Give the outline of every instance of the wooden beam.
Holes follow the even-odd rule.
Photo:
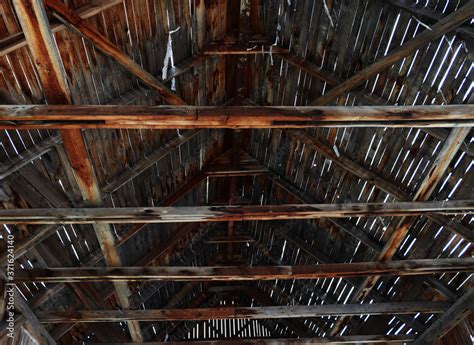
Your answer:
[[[418,7],[414,4],[406,1],[400,0],[386,0],[387,2],[396,7],[404,10],[410,13],[423,22],[428,25],[432,25],[436,23],[441,20],[441,15],[437,13],[429,7]],[[474,38],[474,30],[466,24],[455,28],[455,31],[461,33],[467,39]]]
[[[44,4],[52,11],[54,15],[68,27],[72,29],[91,42],[96,48],[116,61],[127,70],[138,78],[146,85],[159,94],[167,104],[178,105],[184,105],[185,103],[182,99],[169,89],[165,85],[152,75],[146,71],[132,59],[120,50],[104,36],[90,26],[76,13],[70,9],[62,2],[55,0],[44,0]]]
[[[87,19],[96,15],[110,8],[123,3],[123,0],[101,0],[100,2],[89,4],[82,6],[75,11],[82,19]],[[17,50],[28,45],[28,43],[23,32],[18,33],[0,40],[0,57],[4,56]],[[65,25],[59,22],[51,23],[51,31],[53,34],[61,31],[67,28]]]
[[[255,242],[254,238],[250,236],[241,236],[237,235],[236,237],[235,233],[232,237],[227,236],[217,237],[211,237],[206,240],[207,243],[217,244],[222,243],[248,243]]]
[[[308,74],[333,86],[340,84],[344,81],[332,73],[325,70],[307,60],[305,60],[293,54],[289,51],[283,53],[277,54],[277,56]],[[368,93],[364,89],[351,93],[369,105],[374,106],[387,106],[387,100],[382,99]],[[421,130],[442,141],[446,140],[449,134],[448,130],[444,128],[430,128],[422,127]],[[469,141],[468,141],[460,148],[470,156],[474,156],[474,150],[470,148]]]
[[[401,201],[406,201],[411,199],[410,195],[399,187],[383,178],[379,175],[349,158],[343,155],[334,153],[334,150],[316,138],[300,131],[288,131],[287,135],[313,149],[342,168],[374,185],[379,189],[391,195]],[[454,223],[448,218],[437,214],[432,216],[428,216],[431,220],[471,242],[474,242],[474,232],[470,229],[463,225]],[[465,134],[470,129],[464,129],[460,131]],[[430,179],[440,174],[430,175]],[[443,166],[435,164],[439,169]],[[435,188],[431,182],[430,185]],[[455,145],[458,147],[463,145]]]
[[[171,153],[175,149],[187,142],[201,133],[203,133],[199,130],[189,130],[171,140],[147,157],[139,161],[126,171],[113,180],[112,182],[102,188],[104,193],[112,193],[116,191],[121,187],[154,165],[159,161]]]
[[[406,42],[401,46],[393,50],[387,55],[379,59],[367,67],[357,73],[342,83],[329,90],[326,94],[321,96],[312,102],[311,105],[325,105],[330,103],[338,97],[343,95],[377,74],[382,72],[400,60],[408,56],[432,41],[451,31],[470,19],[474,16],[474,1],[470,1],[452,13],[448,15],[432,26],[430,30],[426,29],[412,39]]]
[[[425,200],[429,199],[436,186],[441,180],[449,165],[472,128],[458,128],[452,130],[448,138],[444,143],[436,158],[432,163],[430,168],[420,186],[413,199],[415,201]],[[383,262],[391,260],[402,243],[410,228],[417,219],[414,217],[402,217],[398,222],[395,228],[379,254],[378,259]],[[364,300],[375,286],[380,277],[378,276],[373,276],[365,279],[359,287],[352,299],[353,302]],[[331,331],[331,335],[335,335],[341,329],[342,325],[347,319],[343,317],[339,319]],[[474,1],[470,2],[474,5]]]
[[[182,309],[158,309],[136,310],[100,310],[54,311],[38,311],[38,318],[43,323],[97,322],[117,322],[125,320],[142,321],[200,320],[219,319],[269,319],[292,318],[306,318],[342,315],[382,315],[428,313],[438,314],[446,312],[451,305],[449,303],[425,301],[419,302],[344,304],[334,304],[303,306],[296,306],[244,307],[229,307]]]
[[[83,208],[27,209],[0,209],[0,222],[6,224],[87,224],[128,223],[165,223],[188,222],[211,222],[294,219],[311,219],[332,217],[337,218],[387,216],[408,216],[438,214],[452,215],[457,214],[474,214],[474,202],[470,200],[449,201],[413,202],[334,204],[316,204],[228,206],[162,207],[102,208]]]
[[[474,312],[474,288],[471,288],[437,320],[423,333],[416,339],[415,344],[418,345],[426,345],[433,344],[444,336],[464,319]]]
[[[30,148],[25,152],[20,153],[19,155],[15,157],[7,164],[2,164],[0,175],[0,181],[6,178],[15,172],[16,172],[36,159],[49,152],[62,142],[61,136],[54,135],[43,140],[34,146]]]
[[[222,177],[243,176],[247,176],[264,175],[269,172],[267,168],[259,164],[249,164],[241,163],[237,166],[229,164],[224,165],[214,165],[209,167],[205,172],[206,176],[215,177]]]
[[[49,104],[68,104],[72,103],[63,65],[52,34],[46,12],[41,1],[35,0],[14,0],[13,4],[33,57],[34,64]],[[82,135],[79,129],[72,130],[62,130],[61,134],[64,148],[66,152],[80,191],[85,202],[90,205],[97,206],[101,204],[101,195],[94,171],[88,155]],[[94,224],[94,230],[108,266],[121,266],[121,260],[115,244],[115,239],[109,224]],[[118,301],[121,307],[125,309],[129,308],[128,298],[130,291],[127,283],[114,283]],[[143,340],[138,322],[130,321],[128,325],[132,339],[139,342]]]
[[[4,322],[10,317],[10,313],[13,313],[14,332],[17,337],[18,333],[17,327],[19,327],[21,323],[25,328],[34,338],[38,344],[53,345],[57,344],[50,334],[40,322],[35,314],[28,305],[14,284],[13,285],[3,268],[0,272],[0,280],[2,283],[1,299],[5,302],[4,306],[10,308],[6,302],[9,298],[14,300],[14,310],[8,309],[1,310],[5,317]],[[14,344],[16,339],[14,338],[11,342],[6,334],[9,331],[5,328],[10,326],[7,325],[2,331],[7,331],[2,335],[1,339],[4,339],[4,344]]]
[[[388,335],[354,335],[352,336],[303,338],[294,338],[288,339],[278,338],[274,339],[262,338],[256,339],[244,338],[237,340],[207,340],[185,341],[150,342],[145,343],[148,345],[264,345],[287,344],[326,344],[330,345],[351,344],[393,344],[412,343],[414,340],[414,336],[410,335],[386,336]],[[133,345],[138,343],[89,343],[92,345]]]
[[[474,105],[464,105],[432,106],[389,106],[373,107],[363,106],[347,107],[343,106],[325,107],[253,107],[241,106],[219,107],[169,106],[140,106],[130,105],[126,106],[100,105],[49,106],[39,105],[8,105],[0,106],[0,129],[44,129],[48,128],[65,129],[94,128],[146,128],[150,129],[197,128],[303,128],[326,127],[441,127],[466,127],[474,125]]]
[[[320,263],[333,263],[334,261],[325,255],[315,247],[310,245],[291,232],[282,229],[277,226],[273,229],[286,240],[302,250],[308,255]],[[381,252],[383,246],[379,242],[372,239],[362,230],[351,225],[347,224],[340,219],[332,218],[327,219],[341,230],[352,236],[360,241],[370,248],[377,252]],[[269,176],[272,181],[292,195],[294,197],[304,203],[312,203],[316,201],[292,185],[285,180],[270,172]],[[438,289],[444,295],[450,300],[457,298],[456,294],[446,287],[441,284],[438,279],[429,276],[424,279],[431,285]],[[398,318],[403,322],[419,332],[425,329],[422,324],[415,319],[399,314]],[[371,291],[368,297],[377,302],[388,302],[389,300],[375,291]],[[356,288],[360,285],[360,280],[354,278],[344,279],[347,283]],[[396,260],[403,260],[401,257],[396,256]]]
[[[28,282],[37,281],[53,283],[76,282],[123,281],[237,281],[310,279],[350,277],[378,275],[394,275],[398,276],[413,275],[422,275],[457,272],[474,272],[474,258],[458,258],[454,259],[428,259],[375,262],[342,263],[294,266],[218,266],[210,267],[81,267],[55,268],[36,268],[19,270],[15,276],[15,282]]]
[[[360,105],[384,106],[388,105],[388,100],[379,97],[368,93],[364,90],[359,90],[361,91],[350,92],[355,96],[365,103]],[[424,132],[443,142],[447,139],[450,133],[449,129],[443,128],[419,128]],[[468,140],[461,146],[460,150],[471,156],[474,156],[474,146]]]

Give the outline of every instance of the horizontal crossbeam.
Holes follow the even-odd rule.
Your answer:
[[[14,279],[19,282],[41,281],[51,283],[105,281],[144,281],[153,280],[176,281],[227,281],[246,280],[305,279],[333,278],[375,275],[421,275],[452,272],[474,272],[474,258],[458,258],[454,259],[428,259],[379,262],[368,262],[289,266],[226,266],[204,267],[78,267],[56,268],[38,268],[19,270]]]
[[[238,221],[267,220],[335,218],[387,216],[408,216],[442,214],[449,215],[474,213],[474,200],[460,200],[458,201],[400,202],[386,203],[319,204],[268,205],[222,206],[159,207],[102,208],[67,208],[45,209],[0,209],[0,223],[9,224],[86,224],[109,223],[169,223],[192,222],[215,222]]]
[[[429,313],[443,313],[451,306],[447,302],[420,302],[345,304],[334,304],[303,306],[280,306],[258,307],[228,307],[181,309],[158,309],[136,310],[88,310],[66,311],[40,311],[36,313],[41,322],[46,323],[91,322],[120,322],[125,320],[144,321],[202,320],[219,319],[264,319],[297,318],[309,318],[340,315],[383,315]]]
[[[284,106],[276,107],[244,106],[214,107],[178,106],[96,105],[2,105],[0,109],[0,129],[44,129],[111,128],[145,128],[150,129],[199,128],[283,128],[340,127],[462,127],[474,125],[474,105],[426,106],[361,106],[347,107],[343,106],[295,107]]]

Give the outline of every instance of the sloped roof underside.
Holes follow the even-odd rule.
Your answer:
[[[148,72],[164,82],[190,105],[261,105],[308,106],[335,86],[377,61],[459,8],[469,1],[284,0],[252,1],[246,30],[239,24],[240,4],[221,0],[140,0],[92,2],[73,0],[65,3]],[[343,127],[301,130],[261,129],[234,131],[219,129],[172,130],[130,129],[84,129],[84,141],[102,193],[104,207],[187,206],[235,204],[264,205],[307,203],[350,203],[412,201],[452,130],[447,128],[359,128]],[[399,223],[398,217],[343,218],[337,219],[235,222],[233,235],[244,238],[240,243],[215,243],[214,239],[228,236],[228,223],[174,224],[116,224],[111,226],[123,266],[290,265],[375,261]],[[473,69],[473,26],[467,22],[398,61],[332,101],[331,105],[431,105],[468,104],[472,101]],[[349,304],[355,297],[362,278],[327,278],[308,280],[276,280],[252,282],[130,282],[132,309],[160,309],[234,306]],[[0,152],[3,208],[51,208],[84,206],[57,130],[0,130]],[[50,21],[71,92],[72,104],[112,104],[163,105],[160,96],[81,36],[67,28],[51,15]],[[284,319],[139,322],[144,341],[207,339],[327,337],[340,318],[333,316]],[[14,233],[17,245],[17,263],[25,267],[105,266],[104,259],[92,225],[48,226],[49,235],[23,248],[21,244],[45,225],[5,225],[1,251],[7,250],[7,234]],[[44,104],[48,103],[11,1],[0,0],[0,104]],[[397,259],[472,257],[472,216],[460,214],[453,217],[417,217],[393,258]],[[472,273],[448,273],[425,276],[383,276],[363,301],[367,303],[389,301],[455,301],[472,288]],[[17,287],[33,311],[119,308],[111,282],[71,284],[23,283]],[[406,335],[421,334],[441,316],[437,314],[354,316],[339,330],[342,335],[373,334]],[[471,130],[432,192],[430,200],[458,200],[473,199],[473,151]],[[57,343],[131,341],[126,323],[44,324]],[[286,52],[227,55],[199,55],[208,48],[238,39],[248,41],[248,49],[259,51],[273,44]],[[248,176],[214,176],[203,173],[215,166],[233,167],[236,155],[241,166],[247,164],[266,172]],[[456,333],[456,344],[471,342],[472,330],[466,322],[467,331]],[[198,16],[205,10],[205,38],[200,37]],[[366,178],[371,172],[380,178],[376,181]]]

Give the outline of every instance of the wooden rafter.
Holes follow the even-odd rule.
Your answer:
[[[347,223],[340,219],[334,218],[328,218],[326,219],[342,231],[353,237],[379,254],[383,250],[383,245],[379,242],[367,235],[366,232],[359,228]],[[291,184],[279,176],[270,172],[269,177],[274,183],[297,199],[304,203],[312,203],[316,201],[314,199]],[[300,240],[296,237],[284,232],[280,232],[288,241],[293,242],[300,248],[312,256],[318,261],[322,263],[330,263],[329,259],[320,252],[318,251],[316,256],[315,248],[309,248],[304,241]],[[427,282],[449,299],[456,299],[458,296],[436,278],[426,277]],[[398,260],[403,260],[398,256],[393,257]],[[375,300],[381,296],[375,296]]]
[[[45,5],[53,12],[56,17],[64,23],[67,27],[71,28],[82,36],[87,39],[99,50],[112,58],[120,64],[127,70],[138,78],[146,85],[159,94],[167,104],[178,105],[184,105],[185,103],[182,99],[169,89],[155,77],[145,70],[128,56],[120,50],[104,36],[85,22],[80,16],[70,9],[62,2],[55,0],[44,0]]]
[[[273,231],[282,238],[298,248],[308,256],[320,264],[328,264],[335,263],[335,261],[327,256],[315,246],[311,246],[298,236],[290,231],[287,231],[279,225],[273,227]],[[407,315],[398,315],[397,317],[402,321],[417,331],[422,331],[426,328],[421,323]],[[316,295],[327,303],[336,303],[337,299],[326,291],[318,290],[315,286],[311,286],[311,291],[315,292]],[[376,302],[380,302],[384,303],[389,302],[389,299],[374,291],[369,296]],[[261,249],[265,256],[269,257],[276,265],[282,264],[265,248],[261,244],[257,247]],[[343,278],[343,280],[351,286],[357,287],[360,283],[360,279],[353,277],[355,278]]]
[[[131,168],[127,170],[116,178],[102,189],[104,193],[113,193],[121,187],[135,178],[172,152],[176,148],[202,133],[200,130],[192,130],[179,135],[162,146],[150,155],[134,164]]]
[[[436,186],[441,180],[449,165],[470,131],[470,128],[460,128],[452,130],[449,137],[444,143],[442,147],[421,184],[414,196],[413,200],[428,200],[433,192]],[[397,224],[383,248],[378,257],[379,261],[387,261],[392,259],[416,219],[415,217],[402,217]],[[359,287],[352,301],[363,301],[374,287],[381,276],[373,276],[365,279]],[[347,318],[340,318],[331,331],[331,335],[337,334]]]
[[[307,279],[351,277],[377,275],[394,275],[398,276],[413,275],[423,275],[453,272],[474,272],[474,259],[470,258],[456,259],[429,259],[376,262],[343,263],[295,266],[218,266],[210,267],[121,267],[105,268],[99,267],[41,268],[25,269],[18,272],[15,277],[15,281],[22,282],[40,281],[53,283],[103,281],[142,281],[153,280],[176,281],[218,281]]]
[[[355,74],[347,80],[331,89],[324,95],[311,102],[311,105],[325,105],[330,103],[338,97],[350,91],[378,73],[382,72],[398,61],[408,56],[432,41],[438,38],[459,26],[474,16],[474,1],[470,1],[452,13],[442,19],[432,26],[430,31],[427,29],[391,52]]]
[[[78,15],[83,19],[87,19],[105,11],[110,8],[123,3],[123,0],[101,0],[100,2],[89,4],[81,7],[76,10]],[[0,40],[0,57],[4,56],[17,50],[28,45],[28,43],[23,32],[20,32],[16,34],[4,39]],[[51,30],[53,34],[62,30],[67,29],[65,25],[59,22],[51,23]]]
[[[437,340],[442,338],[443,336],[467,317],[474,312],[474,288],[471,288],[437,320],[424,332],[416,339],[415,344],[418,345],[427,345],[435,343]]]
[[[146,128],[150,129],[201,128],[302,128],[325,127],[411,127],[421,126],[432,127],[459,127],[472,126],[474,122],[474,105],[426,106],[341,107],[247,107],[243,106],[221,107],[165,106],[115,106],[111,105],[97,106],[88,105],[62,106],[25,105],[19,106],[0,106],[0,129],[45,129],[49,128],[64,129],[93,128]]]
[[[16,172],[36,159],[49,152],[61,143],[62,139],[58,135],[54,135],[42,141],[26,152],[16,157],[8,164],[2,164],[0,174],[0,180],[4,179]]]
[[[474,203],[470,200],[450,201],[412,202],[334,204],[311,204],[244,206],[211,206],[177,207],[108,208],[86,208],[26,209],[0,210],[0,222],[7,224],[82,224],[133,223],[164,223],[187,222],[212,222],[295,219],[311,219],[332,217],[336,218],[386,216],[409,216],[439,214],[451,215],[458,214],[474,214]]]
[[[350,159],[344,155],[336,154],[334,150],[316,138],[312,137],[305,133],[298,131],[291,131],[286,133],[292,138],[301,142],[320,153],[326,158],[332,161],[340,167],[365,180],[373,184],[379,189],[391,195],[399,200],[410,200],[410,195],[399,187],[374,172]],[[474,235],[472,230],[461,224],[455,224],[449,219],[443,216],[437,215],[428,217],[433,221],[451,231],[463,237],[469,241],[474,243]],[[461,132],[465,133],[469,131],[469,129],[465,129]]]
[[[162,158],[167,156],[174,148],[185,143],[200,132],[197,130],[193,130],[171,140],[153,154],[139,161],[130,169],[112,179],[109,183],[101,189],[105,193],[112,193],[126,183],[150,167]],[[54,226],[46,226],[37,230],[23,241],[16,243],[15,252],[16,257],[18,258],[22,256],[37,245],[56,232],[57,228]],[[190,188],[190,186],[183,185],[180,189],[181,193],[174,193],[169,196],[169,200],[178,198]],[[6,259],[6,255],[2,255],[0,258],[0,264],[4,263]],[[122,240],[117,243],[118,246],[125,242]],[[62,139],[58,138],[54,141],[58,140],[62,143]],[[195,181],[190,185],[193,185],[199,181]],[[101,197],[105,198],[106,194]],[[167,205],[165,201],[163,205]]]
[[[13,4],[35,62],[37,71],[47,98],[50,104],[71,104],[71,99],[65,73],[49,24],[46,12],[41,1],[23,0],[15,0]],[[77,130],[61,130],[62,141],[84,201],[88,204],[96,206],[101,204],[101,194],[92,165],[89,159],[81,131]],[[107,265],[114,266],[121,266],[121,260],[114,242],[115,241],[109,224],[97,224],[93,226]],[[122,308],[128,309],[129,305],[128,297],[130,293],[129,286],[125,283],[114,284],[118,300]],[[142,341],[142,336],[138,322],[130,321],[128,325],[133,341]]]
[[[437,302],[425,301],[421,302],[347,304],[334,304],[303,306],[248,307],[229,307],[186,309],[158,309],[136,310],[107,310],[43,311],[37,313],[40,321],[44,323],[90,322],[114,322],[126,320],[143,321],[197,320],[222,319],[237,319],[241,318],[254,319],[308,318],[325,316],[346,315],[385,315],[402,314],[431,313],[436,314],[446,312],[451,305],[445,302]]]
[[[417,6],[411,3],[405,1],[399,0],[386,0],[387,2],[396,7],[404,10],[410,13],[426,24],[428,25],[432,25],[436,23],[442,19],[440,15],[428,7]],[[462,25],[455,29],[455,30],[463,35],[467,38],[474,38],[474,30],[467,25]]]

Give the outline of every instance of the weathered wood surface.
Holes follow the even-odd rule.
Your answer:
[[[19,156],[7,165],[1,167],[0,176],[0,180],[2,180],[19,170],[30,163],[34,160],[54,149],[57,145],[61,144],[62,140],[61,136],[52,136],[42,141],[35,146],[24,154]]]
[[[334,149],[326,145],[320,140],[300,131],[290,131],[287,135],[312,148],[320,153],[325,157],[344,169],[361,178],[373,184],[378,188],[390,194],[398,200],[410,200],[410,195],[402,189],[373,171],[359,164],[355,161],[343,155],[335,153]],[[458,234],[471,242],[474,242],[474,231],[471,229],[461,224],[456,224],[445,217],[437,215],[435,216],[429,216],[430,219],[449,230]],[[439,172],[450,162],[445,160],[442,164],[436,163],[432,165],[438,170],[429,175],[430,183],[429,182],[430,189],[434,188],[437,184],[434,178],[438,178],[443,174]],[[462,140],[462,136],[466,136],[469,132],[469,128],[461,129],[461,141],[458,134],[455,138],[458,144],[449,150],[450,154],[455,154],[461,145]]]
[[[447,215],[460,214],[474,214],[474,201],[468,200],[460,201],[405,202],[384,203],[322,204],[308,204],[248,206],[207,206],[185,207],[157,207],[125,208],[80,208],[68,209],[64,208],[48,209],[20,209],[0,210],[0,222],[7,224],[80,224],[129,223],[163,223],[186,222],[211,222],[265,220],[309,219],[333,217],[337,218],[387,216],[407,216],[441,214]]]
[[[414,336],[408,335],[389,336],[385,335],[354,335],[352,336],[326,337],[304,338],[295,338],[285,339],[281,338],[269,339],[244,339],[244,338],[237,340],[201,340],[187,341],[147,342],[148,345],[232,345],[267,345],[290,344],[332,344],[336,345],[345,344],[379,344],[389,344],[393,343],[397,344],[406,343],[411,343],[415,340]],[[91,345],[133,345],[139,343],[91,343]]]
[[[255,307],[251,308],[243,307],[228,307],[185,309],[158,309],[136,310],[95,310],[59,311],[38,311],[38,319],[43,323],[96,322],[117,322],[126,320],[143,321],[199,320],[220,319],[237,319],[241,318],[252,319],[307,318],[340,315],[383,315],[402,314],[431,313],[435,314],[442,313],[449,309],[450,304],[445,302],[436,302],[427,301],[421,302],[380,303],[368,304],[333,304],[306,306],[285,306]]]
[[[41,1],[23,0],[15,0],[13,4],[28,43],[29,49],[32,53],[39,78],[42,84],[49,104],[72,104],[71,92],[67,81],[67,77],[61,57],[51,30],[45,9]],[[85,142],[80,129],[61,130],[64,149],[67,154],[67,163],[74,174],[75,181],[84,201],[90,205],[101,205],[102,201],[99,185],[93,166],[89,158]],[[121,259],[115,244],[115,238],[109,224],[94,224],[94,229],[105,259],[106,264],[112,266],[121,266]],[[120,306],[125,309],[129,309],[129,302],[128,297],[131,293],[129,287],[126,283],[114,283],[117,299]],[[127,323],[132,339],[138,342],[142,341],[142,335],[138,322],[131,321]]]
[[[356,87],[378,73],[382,72],[398,61],[408,56],[413,53],[418,49],[456,28],[474,16],[474,2],[470,1],[452,13],[442,19],[432,26],[431,29],[427,29],[391,52],[387,55],[377,60],[373,64],[358,72],[342,83],[329,90],[330,91],[314,100],[310,105],[323,105],[331,103],[333,100]]]
[[[471,288],[437,320],[423,333],[416,339],[415,344],[420,345],[427,345],[435,343],[439,339],[440,339],[453,328],[474,312],[474,288]]]
[[[123,3],[123,0],[101,0],[100,3],[93,3],[85,5],[77,9],[77,13],[82,19],[86,19],[94,16],[110,8]],[[4,39],[0,40],[0,57],[8,54],[28,45],[28,43],[23,32],[20,32],[16,34]],[[58,22],[54,23],[51,23],[51,28],[52,34],[63,30],[67,27],[64,24]]]
[[[474,258],[465,258],[461,259],[430,259],[393,261],[385,262],[345,263],[291,266],[249,266],[181,267],[117,267],[109,268],[95,267],[47,268],[27,269],[19,270],[14,279],[19,282],[30,281],[38,281],[54,283],[71,282],[112,281],[144,281],[148,280],[183,281],[219,281],[301,279],[312,279],[350,277],[373,275],[395,275],[399,276],[412,275],[422,275],[452,272],[474,272]]]
[[[433,192],[437,184],[441,181],[444,174],[453,159],[470,131],[470,128],[457,128],[452,130],[448,138],[444,143],[429,169],[428,173],[422,181],[415,194],[413,200],[418,201],[428,200]],[[403,217],[398,222],[394,230],[390,235],[387,241],[378,256],[378,260],[383,261],[391,260],[407,235],[409,230],[417,220],[415,217]],[[369,293],[376,285],[380,278],[379,276],[372,276],[366,278],[359,287],[356,294],[352,300],[354,302],[359,301],[363,301]],[[331,331],[331,335],[336,334],[343,324],[345,317],[339,319],[335,326]]]
[[[138,78],[149,87],[160,95],[167,103],[175,105],[182,105],[186,104],[181,98],[169,89],[155,77],[146,71],[131,58],[119,49],[104,36],[85,22],[79,15],[69,9],[66,5],[59,1],[55,0],[45,0],[44,3],[66,26],[71,28],[90,41],[98,50],[111,57]]]
[[[399,106],[373,107],[246,107],[239,106],[231,107],[157,106],[61,106],[23,105],[19,106],[0,106],[0,129],[52,128],[65,129],[74,128],[139,128],[158,129],[187,128],[299,128],[322,127],[448,127],[470,126],[474,125],[474,105],[426,106],[403,107]]]

